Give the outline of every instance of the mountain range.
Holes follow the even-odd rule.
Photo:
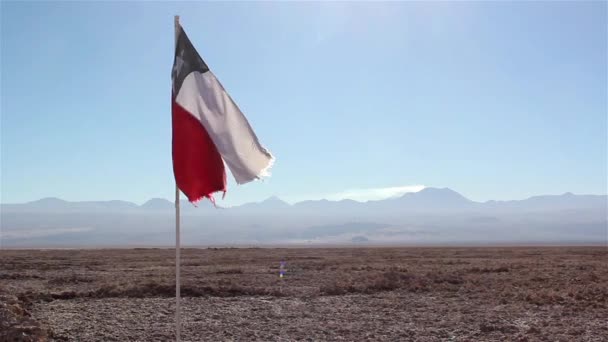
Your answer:
[[[476,202],[468,199],[459,193],[448,188],[434,188],[430,187],[417,192],[407,193],[397,198],[363,202],[359,202],[347,199],[338,201],[323,200],[309,200],[296,203],[291,205],[275,196],[266,199],[260,202],[254,202],[227,208],[220,207],[214,208],[211,202],[204,200],[194,205],[185,200],[180,201],[181,210],[200,212],[209,209],[228,209],[233,211],[312,210],[357,210],[369,208],[375,210],[431,211],[442,210],[480,210],[487,208],[542,210],[568,209],[598,207],[606,207],[607,201],[607,195],[575,195],[569,192],[561,195],[552,195],[536,196],[521,200]],[[17,204],[0,204],[0,210],[4,211],[43,212],[124,212],[147,211],[174,211],[174,202],[160,198],[153,198],[140,205],[130,202],[118,200],[104,201],[88,201],[72,202],[52,197],[29,202]]]
[[[536,196],[522,200],[475,202],[448,188],[426,188],[420,191],[393,198],[368,202],[313,200],[289,204],[277,197],[227,208],[216,208],[208,201],[201,201],[197,207],[184,200],[180,204],[185,245],[232,244],[370,243],[426,243],[541,242],[546,243],[579,242],[606,243],[608,195],[579,195],[571,194]],[[71,202],[55,198],[45,198],[36,201],[18,204],[1,204],[0,209],[0,245],[9,247],[32,246],[171,245],[174,223],[174,202],[155,197],[140,205],[120,200]]]

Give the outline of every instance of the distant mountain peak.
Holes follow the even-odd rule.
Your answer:
[[[239,206],[233,207],[236,208],[270,208],[274,209],[276,208],[280,208],[289,207],[290,205],[276,196],[272,196],[260,202],[253,202],[247,203]]]
[[[419,208],[424,209],[445,207],[446,208],[453,208],[471,205],[475,202],[468,199],[459,193],[449,188],[436,188],[428,187],[416,192],[407,193],[395,200],[411,208]]]
[[[141,205],[142,208],[149,209],[159,209],[170,208],[174,206],[174,203],[169,201],[169,200],[162,198],[152,198]]]
[[[69,202],[59,198],[53,197],[47,197],[38,200],[29,202],[24,205],[34,208],[43,209],[57,209],[67,207],[71,204]]]
[[[172,203],[172,202],[166,199],[162,198],[152,198],[150,199],[144,203],[158,203],[165,202]]]
[[[277,196],[275,195],[272,196],[262,201],[262,203],[286,203]]]
[[[47,204],[56,203],[66,203],[68,202],[64,200],[56,197],[47,197],[34,201],[30,202],[28,202],[32,204],[37,203],[41,204],[43,203]]]
[[[402,197],[419,197],[417,198],[426,197],[447,198],[447,197],[464,199],[468,201],[464,196],[457,192],[449,188],[439,188],[427,187],[417,192],[412,192],[404,194]]]

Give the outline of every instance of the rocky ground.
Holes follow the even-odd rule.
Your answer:
[[[608,250],[604,247],[549,247],[543,248],[434,248],[316,249],[183,249],[182,338],[186,341],[608,341]],[[174,296],[173,250],[153,249],[119,250],[0,250],[0,341],[166,341],[174,339]],[[283,279],[277,277],[280,259],[287,260],[287,276]]]

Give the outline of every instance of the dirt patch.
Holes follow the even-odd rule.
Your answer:
[[[39,322],[32,318],[30,313],[25,307],[26,305],[16,297],[11,295],[0,295],[0,341],[21,341],[25,342],[46,341],[49,339],[49,330]]]
[[[554,248],[432,248],[318,249],[182,249],[183,341],[243,340],[247,341],[324,340],[415,341],[602,341],[608,332],[605,320],[608,315],[608,256],[606,248],[578,247]],[[1,341],[163,341],[173,339],[174,299],[174,250],[165,249],[63,250],[0,251],[0,307]],[[286,277],[279,278],[280,260],[287,260]]]

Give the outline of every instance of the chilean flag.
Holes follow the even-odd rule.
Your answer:
[[[243,184],[267,175],[274,159],[270,152],[261,145],[246,118],[195,49],[182,27],[178,24],[178,29],[172,76],[172,151],[174,175],[178,187],[188,198],[190,202],[196,202],[205,197],[213,201],[212,193],[217,192],[227,192],[225,165],[227,165],[238,184]]]

